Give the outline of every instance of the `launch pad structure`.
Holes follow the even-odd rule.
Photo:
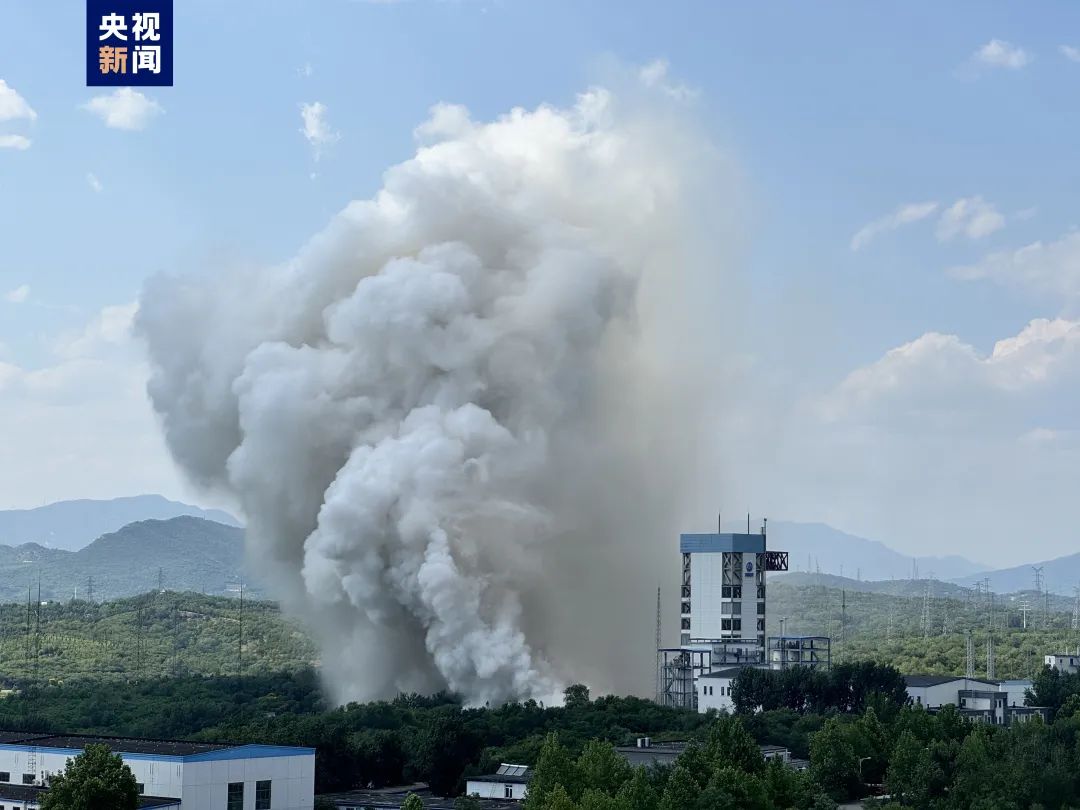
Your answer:
[[[767,549],[767,523],[763,523],[759,533],[680,534],[680,550],[682,561],[680,593],[680,642],[678,647],[661,647],[658,640],[656,660],[656,701],[663,706],[697,709],[698,678],[717,669],[744,666],[781,669],[791,666],[827,667],[831,665],[830,640],[825,636],[784,636],[766,639],[767,572],[788,571],[788,552]]]

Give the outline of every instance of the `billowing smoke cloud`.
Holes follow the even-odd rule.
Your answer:
[[[286,607],[304,617],[322,643],[324,670],[341,700],[380,697],[402,690],[454,689],[475,703],[527,697],[550,698],[568,678],[611,688],[648,688],[655,585],[678,569],[673,540],[701,445],[699,410],[705,408],[700,362],[686,335],[711,345],[724,335],[718,327],[684,306],[695,260],[687,229],[689,188],[705,174],[707,158],[679,125],[597,89],[583,95],[572,109],[517,110],[491,123],[477,123],[460,107],[439,106],[416,134],[421,145],[414,158],[389,170],[373,200],[352,203],[293,260],[281,266],[154,279],[145,290],[138,319],[154,365],[150,393],[175,458],[194,483],[234,497],[247,517],[249,554],[276,586]]]

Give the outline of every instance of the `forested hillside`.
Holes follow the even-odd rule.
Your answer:
[[[317,663],[316,651],[300,628],[282,618],[275,603],[244,599],[242,612],[239,599],[168,591],[103,603],[91,603],[81,600],[40,604],[8,604],[0,606],[0,664],[5,679],[37,678],[44,681],[125,680],[187,674],[235,676],[239,672],[291,671]]]

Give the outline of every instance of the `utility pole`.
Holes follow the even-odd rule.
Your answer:
[[[1028,614],[1031,609],[1029,600],[1024,599],[1019,602],[1019,611],[1022,617],[1022,626],[1025,631],[1028,625]]]

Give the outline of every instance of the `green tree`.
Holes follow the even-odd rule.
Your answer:
[[[701,790],[698,784],[688,770],[679,764],[672,771],[659,804],[660,810],[685,810],[696,807]]]
[[[811,770],[813,777],[834,800],[840,801],[850,797],[858,783],[858,762],[856,753],[838,719],[834,717],[829,719],[821,730],[812,738],[810,748]]]
[[[740,718],[731,716],[720,716],[709,729],[707,745],[705,751],[715,765],[729,765],[750,773],[760,773],[764,767],[764,762],[760,748],[744,727]]]
[[[481,806],[480,801],[474,796],[468,795],[464,795],[456,798],[454,802],[454,810],[480,810]]]
[[[730,766],[720,766],[715,771],[706,789],[701,793],[697,806],[711,810],[769,810],[769,805],[765,790],[759,779],[743,770]]]
[[[442,797],[457,794],[465,767],[479,756],[480,746],[474,736],[466,729],[459,710],[449,713],[438,714],[432,717],[422,727],[414,740],[413,751],[414,766],[420,779],[428,784],[433,793]]]
[[[590,692],[587,686],[580,684],[574,684],[565,688],[564,693],[564,703],[567,708],[579,708],[583,706],[587,706],[590,702]]]
[[[576,805],[564,787],[560,784],[555,786],[554,790],[545,797],[544,802],[541,806],[544,810],[576,810]]]
[[[626,759],[618,754],[610,743],[593,740],[586,744],[576,764],[585,789],[592,789],[614,797],[624,783],[631,778],[632,770]]]
[[[867,784],[879,784],[883,781],[891,750],[890,740],[887,731],[872,707],[867,707],[863,714],[852,727],[853,743],[861,764],[859,772],[862,781]]]
[[[931,757],[930,752],[911,732],[905,731],[900,736],[893,751],[886,776],[886,784],[889,794],[908,806],[921,810],[930,806],[931,794],[934,784],[940,780],[940,772]]]
[[[577,806],[579,810],[621,810],[621,806],[619,800],[602,791],[589,788],[584,791]]]
[[[650,783],[645,767],[639,767],[634,769],[632,777],[623,785],[618,794],[618,801],[622,810],[654,810],[657,806],[659,800],[656,792]]]
[[[420,797],[414,793],[409,793],[402,805],[402,810],[424,810],[424,804]]]
[[[138,806],[138,787],[134,775],[118,754],[112,754],[108,746],[95,744],[87,746],[83,753],[69,760],[63,772],[52,777],[49,781],[49,788],[42,799],[40,806],[43,810],[135,810]]]
[[[580,795],[582,782],[577,763],[561,743],[557,734],[553,732],[547,735],[535,766],[523,806],[525,810],[544,810],[555,799],[557,791],[561,791],[571,802]]]

